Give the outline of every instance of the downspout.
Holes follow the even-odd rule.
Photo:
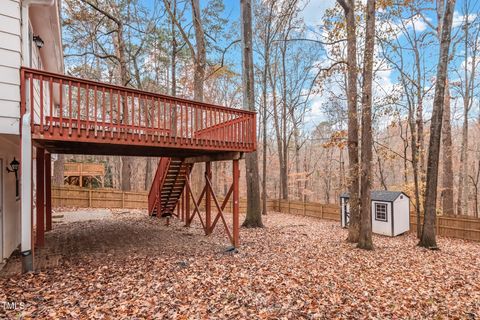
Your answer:
[[[32,231],[33,222],[32,201],[33,184],[32,165],[32,143],[30,122],[31,116],[30,104],[24,100],[26,107],[25,114],[21,115],[20,131],[21,151],[20,171],[21,175],[21,244],[22,266],[22,272],[26,272],[33,271],[34,265],[32,250],[33,246]],[[30,67],[31,63],[29,46],[31,39],[29,39],[29,7],[33,5],[40,5],[51,6],[55,4],[55,0],[23,0],[21,4],[22,28],[22,66]],[[21,90],[23,94],[21,100],[27,98],[26,90]],[[24,79],[21,79],[21,85],[25,87]]]

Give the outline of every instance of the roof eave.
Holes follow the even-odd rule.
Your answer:
[[[33,32],[41,37],[44,42],[44,46],[40,49],[40,55],[44,70],[57,73],[64,73],[64,64],[63,47],[61,34],[60,13],[60,0],[55,0],[53,5],[42,5],[32,4],[29,10],[29,18],[32,26]]]

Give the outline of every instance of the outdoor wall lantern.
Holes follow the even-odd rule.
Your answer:
[[[39,49],[43,47],[44,46],[44,42],[40,36],[38,35],[34,35],[33,38],[33,42],[34,40],[35,44]]]
[[[8,167],[6,168],[8,173],[15,173],[15,183],[16,197],[18,200],[19,196],[19,192],[18,175],[18,171],[20,163],[17,161],[15,157],[14,158],[10,163],[10,168]]]

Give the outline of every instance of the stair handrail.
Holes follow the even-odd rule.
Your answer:
[[[168,171],[168,167],[172,159],[167,157],[162,157],[159,162],[155,175],[154,179],[152,182],[148,197],[148,205],[149,215],[153,212],[154,207],[161,192],[160,188],[165,180],[166,175]]]

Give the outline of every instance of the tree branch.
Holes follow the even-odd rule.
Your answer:
[[[114,22],[118,25],[121,25],[121,22],[116,18],[109,13],[104,10],[100,8],[96,5],[86,0],[79,0],[82,2],[88,5],[92,8],[105,16]]]
[[[198,59],[196,57],[196,52],[185,31],[181,25],[173,14],[171,10],[170,4],[167,0],[163,0],[166,9],[172,21],[177,27],[177,28],[180,32],[191,52],[194,59],[194,60]]]

